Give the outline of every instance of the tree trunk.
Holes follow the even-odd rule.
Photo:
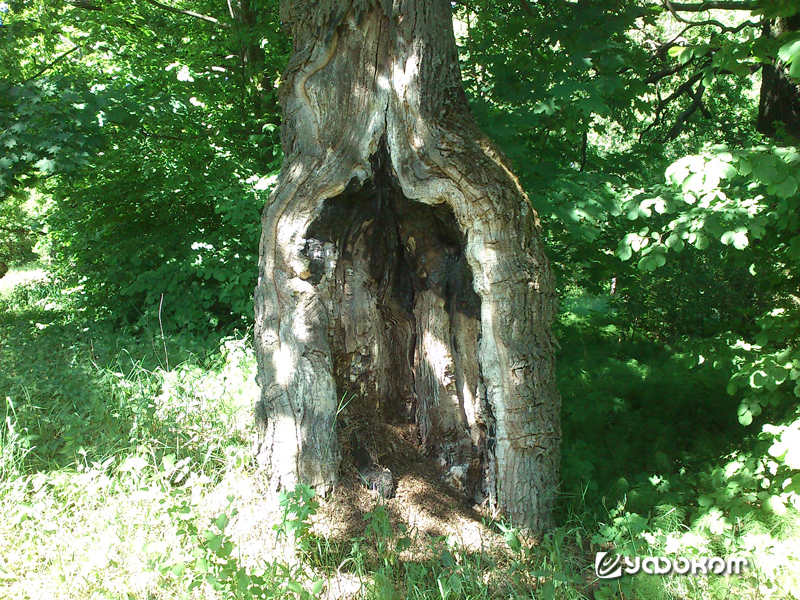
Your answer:
[[[762,82],[760,94],[759,110],[757,120],[757,131],[771,137],[781,134],[790,142],[795,143],[800,140],[800,84],[788,76],[788,68],[777,59],[774,64],[764,65],[762,71]],[[800,13],[791,17],[777,19],[766,26],[765,35],[776,38],[790,31],[800,31]]]
[[[550,328],[556,309],[554,281],[541,244],[539,220],[503,158],[474,125],[463,90],[447,0],[395,0],[395,5],[357,0],[283,1],[282,20],[292,29],[294,49],[282,86],[284,166],[264,213],[256,303],[256,338],[261,396],[256,408],[259,460],[270,473],[272,487],[292,487],[299,479],[324,493],[336,483],[340,457],[349,451],[355,462],[375,462],[384,422],[415,422],[423,448],[441,464],[443,480],[472,499],[503,511],[519,524],[540,532],[548,526],[559,472],[560,402],[554,379],[554,344]]]

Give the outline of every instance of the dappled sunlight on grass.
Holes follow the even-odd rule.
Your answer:
[[[282,508],[252,458],[251,407],[257,394],[254,352],[245,336],[222,338],[204,347],[177,337],[135,336],[80,319],[56,281],[36,277],[0,295],[0,398],[4,402],[0,435],[0,496],[6,513],[0,525],[0,599],[147,598],[228,598],[248,588],[254,597],[357,599],[622,598],[768,598],[794,593],[800,554],[796,542],[800,520],[791,505],[781,514],[765,514],[756,497],[758,456],[741,452],[720,460],[742,436],[735,409],[737,400],[723,393],[727,374],[709,364],[691,363],[675,348],[618,332],[607,304],[588,299],[573,312],[564,313],[558,332],[561,345],[560,370],[565,438],[559,528],[540,539],[530,539],[506,521],[485,518],[439,488],[424,468],[399,475],[397,498],[385,501],[363,488],[339,491],[315,508],[312,490],[288,494]],[[743,555],[754,561],[752,570],[734,578],[633,575],[611,583],[598,580],[593,570],[595,552],[612,547],[637,555],[693,557]],[[794,430],[775,429],[776,444]]]
[[[20,284],[46,280],[48,277],[46,270],[41,266],[36,265],[22,268],[11,268],[8,273],[0,279],[0,295],[6,294]]]

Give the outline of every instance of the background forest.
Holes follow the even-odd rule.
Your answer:
[[[271,521],[263,511],[249,443],[256,366],[250,339],[262,209],[281,164],[279,88],[292,43],[283,33],[275,0],[9,0],[0,4],[0,492],[0,598],[9,598],[483,598],[800,598],[800,57],[800,13],[796,0],[716,1],[687,4],[643,0],[461,1],[452,3],[465,88],[480,126],[507,155],[541,217],[560,292],[558,379],[563,401],[563,456],[556,531],[532,541],[502,519],[485,518],[477,547],[453,528],[429,535],[376,499],[357,514],[358,533],[338,539],[323,528],[325,505],[304,487],[283,495],[279,514]],[[615,547],[630,556],[748,556],[752,568],[736,577],[647,576],[600,582],[593,573],[594,552]]]

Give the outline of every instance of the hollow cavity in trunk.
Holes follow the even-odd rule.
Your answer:
[[[340,437],[358,467],[376,463],[382,423],[415,422],[423,449],[440,463],[445,481],[477,502],[484,499],[487,443],[493,433],[482,389],[478,360],[478,341],[480,325],[480,299],[473,288],[473,276],[464,254],[465,241],[447,204],[430,205],[405,199],[384,150],[373,158],[373,177],[362,185],[354,182],[339,196],[326,200],[321,211],[307,230],[305,252],[309,262],[307,279],[318,288],[329,312],[328,330],[337,392],[347,407],[339,424],[347,433]]]

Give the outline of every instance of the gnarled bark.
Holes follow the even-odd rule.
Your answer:
[[[800,84],[788,76],[788,67],[776,58],[774,63],[765,65],[762,70],[762,83],[760,93],[759,110],[757,118],[757,131],[774,138],[781,131],[790,142],[800,141]],[[766,25],[764,34],[776,38],[788,32],[795,32],[800,30],[800,13],[791,17],[778,19]]]
[[[273,486],[291,486],[299,479],[325,492],[335,484],[344,440],[339,439],[343,398],[349,402],[346,411],[366,422],[415,421],[424,448],[441,463],[444,480],[476,501],[487,501],[521,524],[540,531],[548,525],[558,476],[561,403],[555,386],[551,326],[556,307],[553,278],[541,245],[538,220],[513,174],[473,122],[463,91],[447,0],[399,0],[374,4],[361,0],[284,1],[282,18],[291,28],[295,48],[282,85],[284,166],[263,216],[259,281],[256,291],[256,338],[262,394],[256,409],[259,459],[269,471]]]

